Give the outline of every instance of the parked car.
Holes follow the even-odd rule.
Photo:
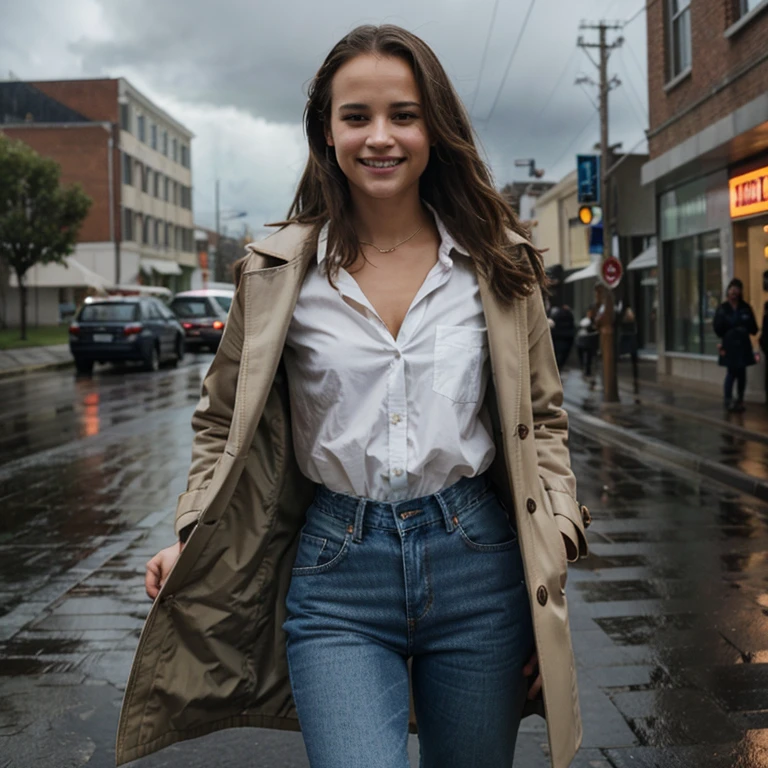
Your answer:
[[[117,296],[113,297],[88,299],[69,328],[69,344],[78,372],[91,373],[95,361],[99,363],[129,361],[141,361],[146,370],[156,371],[162,362],[170,361],[174,366],[183,358],[185,348],[184,331],[175,316],[163,302],[156,298],[145,296]]]
[[[181,292],[175,295],[169,305],[184,329],[187,349],[199,349],[204,347],[214,351],[217,349],[226,324],[228,312],[234,296],[234,292],[214,289],[203,289]]]

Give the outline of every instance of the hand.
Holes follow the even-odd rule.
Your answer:
[[[165,582],[183,547],[182,543],[178,541],[175,544],[158,552],[146,565],[145,584],[146,592],[150,599],[154,600]]]
[[[538,671],[538,658],[535,650],[533,654],[523,669],[523,677],[529,677]],[[541,690],[542,686],[542,678],[540,672],[528,690],[527,698],[531,700],[535,699]]]

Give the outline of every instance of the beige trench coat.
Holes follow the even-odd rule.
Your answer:
[[[116,760],[118,766],[177,742],[229,727],[249,726],[298,730],[290,689],[282,628],[293,559],[305,513],[315,488],[299,471],[294,457],[286,379],[281,360],[286,334],[308,264],[301,252],[309,227],[291,224],[248,250],[222,342],[204,382],[202,395],[192,420],[195,433],[187,491],[179,497],[175,529],[198,522],[147,617],[128,680],[117,733]],[[542,712],[547,718],[553,768],[567,768],[578,748],[582,733],[565,593],[566,553],[561,532],[572,542],[574,558],[588,554],[583,528],[589,513],[577,504],[567,445],[567,416],[561,408],[562,391],[540,292],[504,308],[481,279],[481,294],[486,317],[493,376],[487,399],[499,451],[491,471],[508,509],[514,509],[527,580],[544,695],[526,710]]]

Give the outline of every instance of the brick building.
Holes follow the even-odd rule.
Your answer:
[[[191,132],[122,79],[106,79],[33,82],[0,82],[0,132],[26,143],[41,154],[57,161],[62,169],[62,183],[79,182],[94,202],[80,232],[76,251],[67,259],[69,266],[51,265],[33,267],[27,274],[29,290],[29,318],[31,325],[59,323],[81,301],[89,289],[136,283],[165,286],[177,291],[188,287],[197,264],[192,208]],[[13,326],[18,320],[18,290],[12,281],[3,287],[1,320]]]
[[[720,384],[723,370],[717,367],[718,341],[712,329],[712,318],[733,275],[744,280],[745,296],[760,319],[767,294],[763,289],[763,273],[768,267],[768,14],[768,0],[657,0],[648,4],[647,17],[650,126],[648,133],[650,156],[642,171],[642,181],[656,189],[661,307],[659,334],[659,375]],[[762,396],[762,371],[750,376],[752,397]]]

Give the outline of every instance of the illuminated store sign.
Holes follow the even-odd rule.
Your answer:
[[[768,211],[768,166],[755,171],[735,177],[729,180],[730,199],[730,214],[732,218],[736,218]]]

